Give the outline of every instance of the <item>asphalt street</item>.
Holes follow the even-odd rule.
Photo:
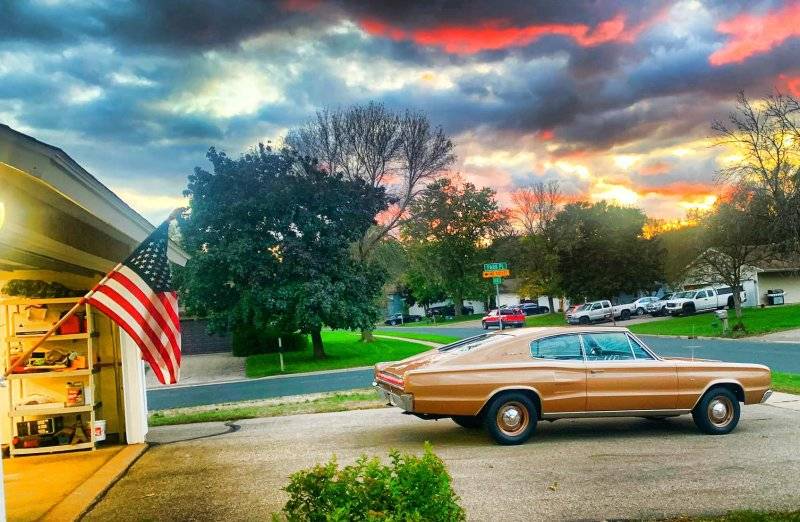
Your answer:
[[[89,522],[155,520],[267,520],[286,503],[285,486],[291,473],[328,460],[335,454],[340,465],[348,464],[362,454],[386,458],[390,449],[418,453],[429,440],[453,477],[453,484],[470,521],[633,520],[720,513],[733,509],[788,510],[800,506],[800,450],[800,401],[789,395],[764,405],[744,406],[738,429],[726,436],[701,435],[689,415],[657,422],[637,418],[564,420],[539,423],[535,436],[523,446],[496,446],[484,431],[462,429],[449,420],[425,421],[403,414],[395,408],[242,420],[230,428],[219,422],[151,428],[149,439],[155,443],[82,519]]]
[[[152,389],[147,392],[149,410],[155,410],[269,398],[290,395],[347,390],[368,387],[372,381],[372,371],[368,369],[355,369],[346,371],[308,375],[285,376],[194,386]],[[667,337],[643,336],[642,339],[658,353],[665,356],[693,357],[738,362],[753,362],[767,365],[775,371],[800,373],[800,343],[776,343],[749,340],[685,339]],[[403,327],[401,331],[445,334],[460,337],[467,337],[483,332],[482,328],[434,327]]]

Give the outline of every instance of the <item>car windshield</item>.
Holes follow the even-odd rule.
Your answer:
[[[487,334],[482,334],[457,341],[453,343],[443,346],[438,349],[440,352],[461,353],[511,339],[513,336],[507,334],[497,333]]]
[[[664,296],[659,300],[663,301],[666,301],[674,298],[675,296],[675,294],[669,294]]]
[[[695,291],[683,291],[685,292],[680,292],[675,295],[675,298],[680,298],[678,299],[686,298],[690,298],[694,297],[695,293]]]

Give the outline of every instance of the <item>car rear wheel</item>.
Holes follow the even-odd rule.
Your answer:
[[[475,429],[483,427],[483,418],[480,416],[453,416],[452,419],[456,424],[464,428],[471,429]]]
[[[740,404],[734,393],[727,388],[717,387],[706,392],[692,412],[693,419],[698,428],[705,433],[715,435],[722,435],[731,432],[738,423],[740,415]]]
[[[512,445],[521,444],[529,439],[535,430],[538,418],[538,414],[535,404],[526,394],[519,392],[505,392],[492,399],[487,408],[484,417],[484,423],[489,433],[497,443],[504,445]]]
[[[637,315],[641,316],[645,315],[645,309],[641,307],[638,307],[636,311]]]

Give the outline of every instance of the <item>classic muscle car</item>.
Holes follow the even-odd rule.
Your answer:
[[[626,328],[618,327],[532,328],[483,334],[428,351],[401,361],[376,364],[373,386],[388,403],[423,419],[450,418],[464,428],[485,427],[499,444],[521,444],[532,435],[538,421],[574,417],[635,416],[658,419],[691,413],[698,428],[707,434],[727,434],[736,427],[740,414],[740,403],[754,404],[766,401],[770,394],[771,374],[767,366],[658,356]]]

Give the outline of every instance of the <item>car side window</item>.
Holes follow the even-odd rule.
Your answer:
[[[637,360],[653,360],[652,355],[648,352],[632,337],[628,336],[631,348]]]
[[[536,358],[555,360],[583,360],[583,356],[581,348],[581,343],[578,335],[572,335],[568,334],[545,338],[533,341],[531,344],[531,355]]]
[[[588,361],[606,361],[633,360],[634,356],[626,334],[621,332],[612,332],[608,333],[582,334],[584,347]]]

